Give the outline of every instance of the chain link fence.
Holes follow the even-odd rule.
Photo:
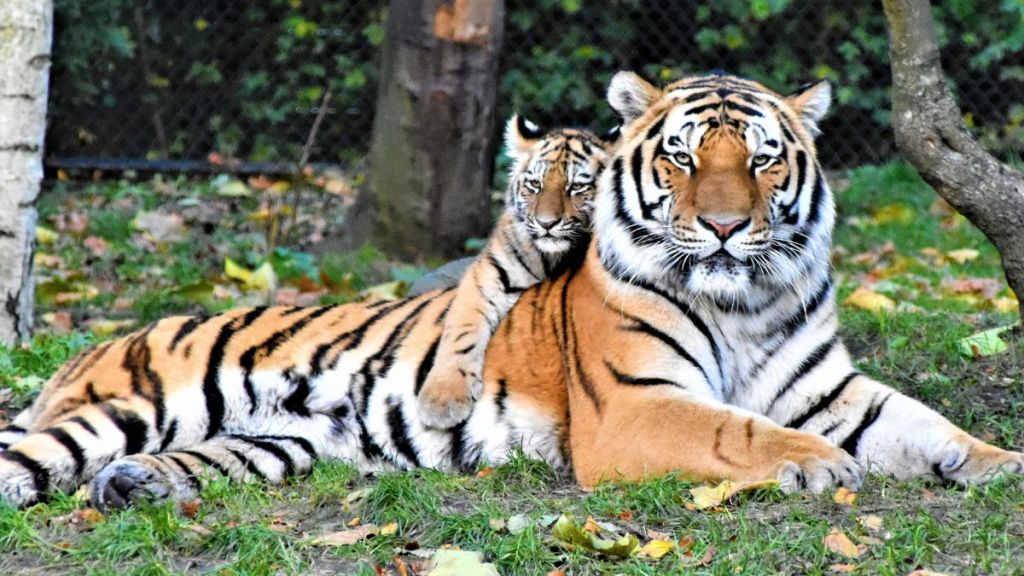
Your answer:
[[[365,156],[369,144],[387,13],[387,0],[57,0],[54,68],[47,153],[53,167],[176,169],[199,166],[239,167],[229,158],[261,166],[296,163],[327,94],[331,96],[309,160],[318,163],[352,165]],[[722,0],[715,2],[660,0],[506,0],[505,38],[501,61],[499,104],[504,116],[519,110],[542,125],[608,128],[615,122],[604,100],[604,88],[613,71],[630,68],[661,84],[684,74],[720,69],[750,77],[784,93],[816,78],[829,78],[836,88],[836,102],[824,126],[820,156],[828,167],[850,167],[889,160],[895,152],[889,122],[889,76],[885,22],[878,2],[835,0]],[[1024,7],[996,1],[937,0],[936,9],[946,73],[957,89],[969,126],[1004,157],[1024,147]]]

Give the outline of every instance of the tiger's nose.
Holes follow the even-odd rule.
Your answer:
[[[744,219],[721,218],[709,217],[706,218],[698,216],[697,221],[704,227],[712,231],[720,240],[724,241],[728,239],[737,229],[741,228],[750,222],[750,218]]]
[[[550,231],[553,228],[560,222],[561,218],[546,219],[548,218],[539,217],[535,219],[537,223],[542,229]]]

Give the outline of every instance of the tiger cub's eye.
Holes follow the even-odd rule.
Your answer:
[[[755,156],[752,160],[752,165],[758,167],[766,166],[771,163],[775,159],[773,157],[766,155],[762,154]]]
[[[693,160],[691,156],[684,152],[677,152],[672,157],[673,162],[678,166],[682,168],[692,168],[693,164]]]

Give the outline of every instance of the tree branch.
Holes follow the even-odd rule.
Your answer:
[[[988,237],[999,251],[1009,285],[1020,298],[1024,298],[1024,187],[1024,174],[997,160],[980,145],[967,130],[959,108],[947,85],[942,68],[929,0],[882,0],[889,27],[892,76],[893,125],[897,145],[903,155],[941,196],[962,213]]]

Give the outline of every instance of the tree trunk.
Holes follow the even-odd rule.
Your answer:
[[[901,152],[942,197],[963,214],[986,235],[999,251],[1009,285],[1019,299],[1024,299],[1024,174],[995,159],[968,133],[959,109],[948,87],[942,70],[929,0],[882,0],[889,26],[893,90],[893,124],[897,144]]]
[[[371,145],[369,184],[373,209],[370,216],[368,236],[381,248],[402,257],[457,254],[466,238],[486,234],[492,222],[489,194],[493,166],[498,60],[503,32],[504,0],[392,0]]]
[[[35,204],[42,176],[42,158],[48,90],[52,25],[52,0],[1,0],[0,5],[0,343],[11,344],[28,338],[31,332],[33,299],[32,272],[32,252],[35,233],[36,213]]]

